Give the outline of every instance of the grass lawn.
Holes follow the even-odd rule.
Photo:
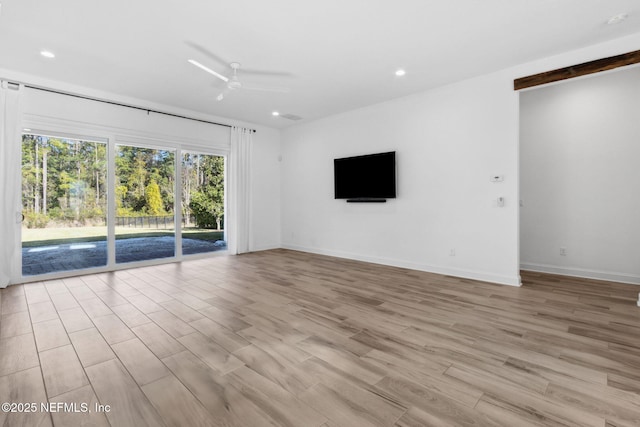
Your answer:
[[[107,226],[98,226],[94,227],[45,228],[41,229],[34,229],[22,228],[22,247],[36,247],[60,244],[85,242],[106,240],[107,230]],[[123,227],[116,227],[116,240],[143,237],[150,237],[173,236],[175,231],[172,229],[160,230]],[[224,240],[224,231],[197,228],[193,227],[183,229],[182,237],[186,238],[211,241]]]

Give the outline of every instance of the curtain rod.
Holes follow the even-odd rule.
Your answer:
[[[103,99],[66,92],[53,89],[30,85],[25,83],[23,87],[48,92],[88,100],[134,109],[144,111],[148,113],[153,113],[199,122],[209,124],[231,128],[233,127],[232,125],[210,121],[176,114],[136,106]],[[256,133],[256,129],[250,129],[251,132]]]

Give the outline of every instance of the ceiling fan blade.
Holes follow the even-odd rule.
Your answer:
[[[283,87],[268,86],[264,86],[245,84],[243,83],[241,88],[244,89],[258,91],[277,92],[284,93],[288,93],[291,91],[289,88]]]
[[[254,69],[242,68],[242,74],[261,75],[265,76],[284,77],[294,77],[293,73],[285,71],[264,70]]]
[[[230,62],[224,58],[220,57],[209,50],[205,47],[194,42],[189,41],[185,41],[185,44],[189,46],[201,54],[203,58],[208,58],[217,63],[221,66],[227,67]]]
[[[188,62],[197,67],[211,74],[224,81],[224,82],[228,82],[229,79],[226,77],[203,65],[200,63],[192,59],[189,59]]]

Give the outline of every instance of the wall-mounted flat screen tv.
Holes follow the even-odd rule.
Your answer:
[[[395,152],[386,152],[353,157],[334,159],[334,173],[335,199],[348,199],[348,201],[383,201],[387,199],[396,197],[396,169]]]

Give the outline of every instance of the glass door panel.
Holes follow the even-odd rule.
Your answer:
[[[33,134],[22,134],[22,273],[24,277],[55,272],[105,266],[107,261],[107,143],[85,140]]]
[[[182,213],[182,253],[186,255],[225,250],[227,246],[225,238],[225,159],[221,156],[191,153],[182,153],[182,171],[182,199],[181,203]]]
[[[116,249],[116,263],[124,263],[172,257],[175,257],[175,226],[174,203],[175,171],[175,151],[169,150],[117,145],[115,155],[116,180],[115,184],[116,210],[115,227]]]

